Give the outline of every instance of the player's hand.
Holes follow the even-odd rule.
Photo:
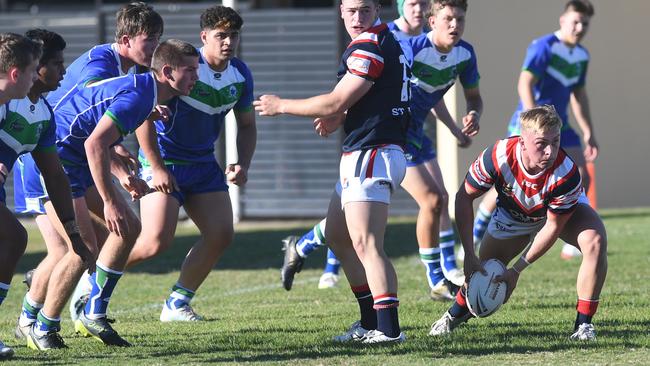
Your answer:
[[[228,164],[225,170],[225,174],[228,182],[239,186],[243,186],[247,181],[247,171],[248,169],[238,164]]]
[[[253,102],[256,111],[262,116],[273,116],[284,113],[281,108],[282,101],[278,96],[274,95],[262,95],[258,100]]]
[[[478,113],[471,111],[473,112],[468,114],[464,116],[462,120],[463,124],[462,132],[470,137],[472,137],[478,134],[480,129],[479,122],[479,117]]]
[[[2,163],[0,163],[0,185],[4,184],[6,182],[9,171],[6,166]]]
[[[155,105],[154,109],[147,119],[154,121],[156,120],[160,120],[164,122],[168,121],[171,115],[171,110],[165,105]]]
[[[152,185],[154,190],[164,193],[169,194],[175,191],[179,191],[180,190],[177,183],[175,178],[171,172],[165,167],[160,167],[162,168],[153,169],[153,174]]]
[[[599,148],[597,143],[594,137],[590,137],[584,140],[585,143],[584,156],[587,162],[592,162],[596,160],[598,154],[598,150]]]
[[[478,257],[472,252],[466,253],[464,261],[464,268],[463,268],[466,280],[468,282],[474,272],[480,272],[486,275],[487,273],[483,267]]]
[[[452,134],[456,137],[458,146],[462,148],[466,148],[470,146],[472,142],[472,140],[468,135],[464,133],[459,129],[456,131],[452,131]]]
[[[122,200],[118,200],[114,201],[104,201],[104,217],[106,225],[109,231],[121,237],[129,233],[129,229],[127,215],[128,215],[127,211],[129,208],[125,206]]]
[[[131,195],[132,200],[137,200],[141,198],[145,195],[150,192],[150,189],[146,182],[139,178],[133,175],[127,175],[120,178],[120,183],[123,188]]]
[[[91,275],[95,270],[96,259],[95,255],[86,245],[79,234],[68,237],[70,238],[73,251],[80,257],[83,263],[83,268],[88,270]]]
[[[505,303],[508,301],[511,295],[517,284],[519,277],[519,273],[513,269],[509,268],[501,275],[496,276],[492,281],[493,283],[500,282],[504,282],[506,285],[506,294],[504,302]]]
[[[121,144],[118,144],[112,147],[114,151],[120,160],[130,173],[134,175],[137,175],[141,166],[141,165],[137,157],[135,156],[127,149]]]
[[[327,137],[331,134],[336,131],[343,122],[345,114],[337,114],[331,116],[325,117],[321,117],[317,118],[313,121],[313,125],[318,135],[322,137]]]

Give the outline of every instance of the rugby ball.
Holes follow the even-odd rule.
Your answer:
[[[494,283],[493,279],[497,276],[502,274],[506,271],[506,267],[497,259],[490,259],[482,263],[483,267],[486,271],[485,275],[478,271],[473,274],[469,280],[466,294],[467,304],[471,313],[478,317],[487,317],[496,311],[503,303],[505,299],[507,287],[505,282],[500,282]]]

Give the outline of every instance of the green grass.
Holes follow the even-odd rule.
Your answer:
[[[30,350],[12,338],[24,290],[21,280],[23,273],[34,266],[44,255],[41,240],[34,226],[29,224],[30,245],[20,264],[10,292],[0,311],[0,337],[17,351],[13,362],[40,364],[147,364],[258,363],[324,365],[387,364],[506,364],[650,364],[650,303],[649,266],[650,209],[603,211],[609,238],[609,273],[595,322],[599,336],[596,343],[576,343],[567,341],[575,315],[575,280],[579,263],[559,260],[559,244],[523,274],[511,301],[491,317],[472,321],[447,338],[427,337],[430,325],[448,308],[448,303],[433,302],[428,299],[423,267],[417,260],[413,219],[393,219],[387,233],[387,250],[397,269],[400,282],[400,322],[408,338],[405,344],[387,347],[364,347],[357,345],[336,345],[328,340],[345,328],[358,317],[357,305],[344,280],[337,289],[319,291],[316,287],[325,251],[315,254],[297,277],[292,291],[286,292],[279,284],[279,267],[281,263],[280,238],[309,228],[310,222],[288,224],[240,225],[234,243],[200,290],[193,303],[196,310],[207,317],[209,321],[192,324],[162,324],[157,320],[161,306],[177,276],[182,258],[196,238],[196,231],[190,226],[181,224],[174,247],[157,258],[134,269],[122,278],[111,301],[110,314],[118,319],[115,328],[136,346],[128,349],[107,348],[97,341],[74,335],[70,320],[64,320],[62,334],[70,348],[45,354]]]

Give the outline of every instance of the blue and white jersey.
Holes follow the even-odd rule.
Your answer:
[[[68,165],[87,165],[84,143],[93,131],[100,119],[105,115],[111,118],[123,137],[135,131],[152,112],[157,102],[157,84],[152,73],[121,76],[97,82],[79,91],[67,102],[61,105],[55,114],[57,147],[61,160]],[[123,138],[119,138],[112,145],[119,143]]]
[[[423,125],[431,108],[441,100],[446,92],[454,85],[457,77],[465,89],[478,87],[480,77],[477,64],[477,58],[473,48],[470,44],[462,40],[448,53],[439,52],[432,43],[433,31],[410,39],[409,43],[413,51],[414,57],[412,69],[412,94],[410,106],[412,118],[408,133],[408,142],[418,147],[422,145],[423,131]]]
[[[55,126],[50,107],[47,103],[44,98],[40,97],[36,103],[32,103],[28,97],[21,99],[14,99],[3,105],[0,111],[0,162],[7,167],[12,167],[19,155],[36,150],[39,151],[55,151]]]
[[[412,66],[413,58],[413,53],[411,47],[408,40],[418,35],[412,36],[407,33],[402,31],[394,21],[391,22],[387,24],[388,28],[393,34],[399,43],[402,48],[404,54],[409,63],[409,66]],[[423,28],[422,34],[426,33]]]
[[[231,59],[226,69],[222,71],[216,71],[212,69],[203,56],[203,49],[200,49],[199,67],[198,71],[199,79],[188,96],[181,96],[173,98],[168,104],[171,110],[171,117],[168,122],[156,121],[155,125],[158,136],[158,143],[161,155],[166,164],[180,164],[210,162],[215,161],[214,152],[214,143],[218,138],[223,125],[226,114],[232,109],[239,111],[251,111],[253,99],[253,79],[250,71],[244,62],[236,58]],[[141,159],[146,165],[142,152],[140,153]]]
[[[560,31],[537,38],[529,45],[522,69],[531,72],[538,79],[533,89],[536,105],[548,104],[553,105],[563,122],[563,130],[569,129],[568,120],[568,107],[571,93],[574,89],[585,85],[588,64],[590,57],[588,51],[580,45],[571,48],[560,40]],[[524,109],[520,100],[517,108],[510,121],[509,129],[514,132],[519,130],[519,114]]]
[[[410,93],[410,71],[400,46],[386,24],[378,23],[352,40],[343,54],[338,74],[339,80],[348,73],[372,82],[373,84],[369,91],[348,109],[344,124],[344,130],[347,135],[343,144],[343,151],[348,152],[380,146],[388,144],[405,145],[405,134],[409,121],[408,104]]]
[[[47,97],[48,101],[55,111],[56,109],[79,91],[91,83],[110,78],[124,75],[122,68],[120,57],[117,51],[117,43],[107,44],[97,45],[80,56],[67,67],[65,76],[57,90],[50,92]],[[129,73],[135,73],[135,66],[129,70]]]

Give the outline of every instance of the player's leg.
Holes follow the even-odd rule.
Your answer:
[[[25,229],[19,222],[5,204],[5,195],[4,188],[0,188],[0,286],[0,306],[5,299],[10,288],[10,284],[17,262],[24,252],[27,244],[27,233]],[[0,340],[0,359],[12,357],[14,351]]]
[[[129,268],[143,261],[151,258],[159,254],[169,248],[172,244],[177,225],[180,205],[179,199],[172,195],[159,192],[153,192],[140,199],[140,215],[142,222],[142,230],[129,256],[126,267]]]
[[[328,249],[327,253],[326,264],[322,275],[319,280],[318,289],[325,289],[334,287],[337,285],[339,278],[340,262],[331,249]]]
[[[574,328],[575,333],[570,338],[580,340],[590,340],[595,339],[595,332],[592,322],[592,318],[596,312],[599,303],[600,295],[607,273],[607,237],[605,227],[597,213],[586,203],[586,202],[578,204],[560,237],[567,243],[579,247],[583,255],[577,279],[577,313]]]
[[[441,207],[441,193],[433,178],[423,163],[415,165],[409,165],[401,185],[417,203],[419,208],[416,225],[416,235],[418,243],[420,260],[424,264],[426,272],[426,278],[429,285],[431,298],[435,300],[452,300],[453,296],[447,286],[440,262],[440,250],[438,241],[440,222],[439,222]]]
[[[191,308],[190,302],[195,293],[228,247],[232,242],[234,233],[231,201],[227,191],[218,191],[199,194],[188,195],[184,207],[189,217],[196,225],[200,231],[201,237],[190,250],[182,264],[180,276],[164,306],[168,311],[163,310],[160,317],[161,321],[177,320],[186,321],[202,320]]]
[[[283,263],[281,270],[281,279],[283,286],[287,291],[291,290],[295,274],[301,271],[305,258],[312,252],[322,246],[325,246],[325,234],[326,221],[324,218],[309,231],[299,238],[296,236],[289,236],[283,239],[283,244],[282,248],[285,253]]]
[[[530,241],[530,233],[506,233],[498,231],[497,227],[492,223],[485,234],[479,252],[479,259],[483,261],[494,258],[499,260],[506,265],[522,251]],[[429,335],[436,336],[448,334],[452,332],[455,328],[469,320],[472,316],[467,305],[466,296],[466,288],[464,285],[456,295],[456,299],[454,303],[443,316],[432,325]]]
[[[67,240],[62,239],[65,231],[51,204],[47,204],[46,208],[50,225],[54,231],[51,235],[56,235],[66,246],[66,252],[55,265],[51,271],[44,304],[37,316],[37,322],[32,326],[26,342],[30,348],[38,350],[46,350],[56,348],[66,348],[64,341],[58,334],[61,328],[61,314],[74,289],[74,285],[78,282],[83,272],[83,264],[81,259],[73,250]],[[98,250],[94,231],[84,197],[78,197],[73,199],[76,221],[79,227],[81,236],[90,251],[96,254]]]
[[[372,294],[369,287],[364,268],[352,245],[346,222],[344,213],[341,206],[341,197],[337,192],[333,192],[328,208],[326,234],[331,249],[340,261],[345,274],[352,291],[358,303],[360,314],[360,319],[352,324],[348,331],[341,335],[334,337],[334,341],[339,342],[346,342],[362,340],[368,331],[376,329],[377,325],[377,317]]]
[[[425,166],[433,178],[439,188],[441,195],[440,230],[440,237],[439,241],[441,266],[444,274],[447,279],[457,286],[462,286],[465,280],[463,272],[457,268],[456,257],[454,251],[456,243],[455,233],[449,213],[449,197],[445,187],[441,171],[437,159],[434,158],[425,162]]]
[[[48,284],[53,270],[55,266],[67,252],[67,245],[65,240],[56,231],[45,214],[37,214],[34,219],[46,245],[47,255],[38,265],[33,271],[31,283],[28,291],[23,298],[23,303],[21,312],[15,332],[15,336],[20,339],[24,339],[29,333],[30,328],[36,321],[38,313],[43,306],[46,296]],[[50,208],[52,204],[46,203]]]
[[[75,323],[75,329],[83,335],[98,339],[107,345],[124,346],[130,346],[129,342],[120,337],[108,322],[106,316],[107,310],[112,293],[123,273],[130,252],[141,230],[141,224],[134,212],[128,209],[125,213],[125,221],[129,228],[128,232],[120,236],[113,233],[109,234],[100,251],[96,264],[96,270],[90,278],[92,286],[88,301],[85,306],[83,312]],[[93,201],[97,199],[88,196],[98,195],[96,189],[85,191],[86,199]],[[127,206],[126,202],[119,192],[115,192],[116,199],[121,200],[123,205]],[[99,218],[103,215],[99,212],[94,212]],[[89,171],[84,173],[91,177]]]

